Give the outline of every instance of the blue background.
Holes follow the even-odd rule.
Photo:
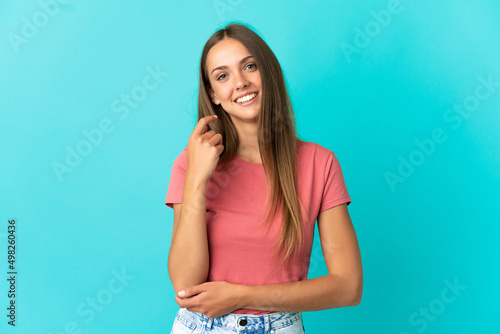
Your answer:
[[[347,187],[353,201],[349,207],[360,245],[364,272],[364,293],[360,306],[303,313],[307,333],[474,333],[499,332],[499,279],[500,123],[500,71],[498,33],[500,26],[500,5],[496,0],[462,1],[273,1],[247,0],[195,1],[65,1],[3,1],[0,6],[0,139],[1,157],[0,304],[1,333],[169,333],[178,307],[166,269],[173,221],[173,210],[164,205],[172,163],[184,146],[196,123],[197,71],[203,43],[219,28],[234,20],[254,28],[273,49],[283,68],[296,114],[299,136],[333,150],[341,163]],[[7,325],[7,220],[17,219],[17,309],[16,328]],[[309,279],[327,274],[316,230]],[[73,168],[58,177],[53,165],[65,163],[69,151],[79,148],[88,154],[73,162]],[[88,146],[84,132],[98,129],[103,121],[108,132]],[[141,87],[149,69],[162,72],[157,81],[150,80],[148,91]],[[120,97],[133,93],[140,98],[135,107],[126,107]],[[451,111],[454,105],[466,104],[471,111],[467,117]],[[454,294],[446,288],[454,283],[461,286]],[[90,311],[91,300],[96,298],[98,311]],[[488,89],[479,78],[496,82]],[[395,185],[388,181],[388,175],[399,176]],[[426,151],[418,146],[418,141],[428,143]]]

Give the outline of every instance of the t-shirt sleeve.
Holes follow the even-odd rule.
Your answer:
[[[343,175],[340,164],[333,151],[330,151],[327,161],[325,171],[325,185],[323,190],[322,201],[320,208],[320,212],[324,211],[331,208],[344,203],[350,204],[351,200],[346,187],[344,180]]]
[[[182,197],[185,174],[187,166],[187,148],[185,148],[178,156],[174,161],[172,165],[172,169],[166,198],[165,203],[168,206],[173,209],[173,203],[181,203]]]

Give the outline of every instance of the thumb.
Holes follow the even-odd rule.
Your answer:
[[[202,292],[202,289],[201,289],[198,284],[197,286],[190,287],[178,292],[178,296],[184,298],[190,297],[199,293]]]

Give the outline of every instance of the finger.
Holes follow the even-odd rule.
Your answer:
[[[206,138],[204,139],[209,139],[216,134],[215,130],[208,130],[210,131],[205,131],[207,132],[203,133],[202,137]]]
[[[175,298],[176,303],[178,304],[180,308],[184,308],[188,309],[193,307],[195,306],[191,300],[189,299],[182,299],[177,296]]]
[[[221,144],[222,144],[222,139],[223,139],[221,134],[216,133],[216,134],[212,136],[209,140],[209,143],[214,146]]]
[[[194,287],[187,288],[183,290],[178,292],[178,296],[182,298],[187,298],[195,295],[201,292],[201,289],[197,286],[192,286]]]
[[[207,285],[208,284],[210,284],[206,282],[187,288],[186,290],[186,294],[187,296],[189,292],[189,296],[195,296],[201,294],[201,293],[206,291]]]
[[[203,134],[203,129],[207,124],[216,120],[217,120],[217,116],[215,115],[209,115],[200,119],[193,132],[193,133],[198,134]]]
[[[178,304],[180,308],[186,308],[187,304],[186,306],[186,302],[177,296],[175,298],[176,303]]]

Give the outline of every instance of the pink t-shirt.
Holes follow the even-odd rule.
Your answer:
[[[267,192],[264,169],[262,164],[249,162],[235,156],[225,171],[213,173],[207,184],[206,219],[210,261],[210,267],[208,281],[225,281],[230,283],[248,285],[261,285],[293,282],[307,279],[313,240],[315,223],[320,212],[344,203],[350,204],[351,200],[345,185],[340,164],[333,152],[315,143],[298,140],[297,163],[298,195],[308,214],[303,224],[304,242],[290,271],[285,271],[273,255],[275,250],[275,243],[280,235],[280,225],[281,213],[277,214],[268,233],[262,223],[264,215]],[[187,165],[187,148],[186,146],[174,161],[165,204],[173,209],[173,203],[181,203],[182,197],[184,177]],[[260,315],[278,312],[247,309],[239,309],[230,313]]]

